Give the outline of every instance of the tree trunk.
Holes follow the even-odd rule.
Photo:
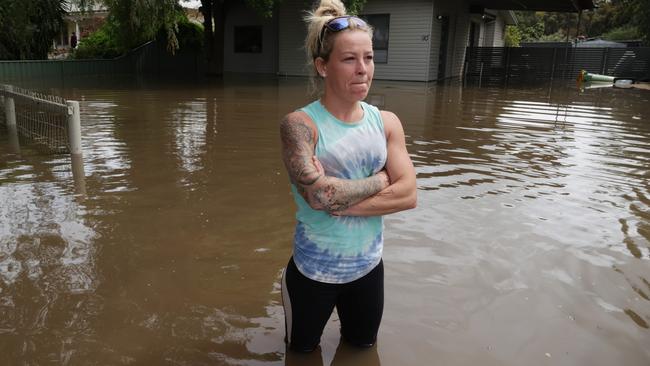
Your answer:
[[[211,76],[218,76],[223,74],[224,62],[224,50],[225,22],[226,16],[229,9],[229,0],[201,0],[202,4],[201,11],[204,17],[204,38],[206,54],[207,68],[206,73]]]
[[[214,47],[213,20],[213,4],[214,0],[201,0],[201,5],[200,10],[204,18],[203,22],[204,30],[204,45],[207,69],[206,68],[206,73],[210,75],[215,73],[214,57],[214,53],[213,49]]]
[[[214,39],[213,37],[214,47],[214,54],[216,70],[218,75],[222,75],[224,66],[224,51],[225,29],[225,21],[228,10],[228,0],[216,0],[213,9],[213,13],[215,24]]]

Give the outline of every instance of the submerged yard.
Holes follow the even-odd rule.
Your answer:
[[[9,148],[6,130],[0,123],[0,364],[129,365],[260,365],[265,364],[446,365],[647,365],[650,361],[650,156],[649,91],[610,88],[577,90],[574,85],[559,84],[507,89],[376,81],[368,101],[401,117],[418,177],[419,208],[387,217],[385,234],[386,302],[378,347],[362,353],[338,346],[337,319],[332,319],[323,337],[322,352],[307,359],[285,358],[283,316],[279,288],[282,271],[291,253],[294,207],[280,157],[278,124],[281,116],[309,102],[305,79],[231,77],[216,83],[110,81],[35,87],[80,102],[84,153],[83,193],[72,177],[69,155],[45,153],[22,140],[19,153]]]

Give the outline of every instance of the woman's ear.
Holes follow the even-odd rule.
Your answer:
[[[326,70],[327,68],[325,60],[321,57],[317,57],[314,62],[317,72],[320,76],[324,78],[328,75]]]

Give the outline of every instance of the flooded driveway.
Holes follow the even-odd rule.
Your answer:
[[[418,179],[419,207],[386,218],[386,305],[377,348],[361,352],[338,346],[337,321],[332,319],[323,337],[322,352],[305,358],[285,358],[283,316],[279,286],[281,274],[291,252],[294,206],[280,157],[278,123],[283,115],[307,103],[306,79],[233,78],[211,83],[136,82],[71,83],[46,90],[81,103],[85,180],[73,180],[69,156],[46,154],[24,142],[19,153],[9,148],[7,131],[0,126],[0,365],[279,365],[283,364],[336,365],[649,365],[650,357],[650,92],[641,90],[591,89],[580,91],[573,85],[548,85],[530,88],[484,89],[416,83],[375,82],[369,101],[401,116]]]

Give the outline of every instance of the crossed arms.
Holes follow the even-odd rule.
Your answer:
[[[381,111],[387,139],[387,162],[384,170],[368,178],[352,180],[326,176],[320,162],[316,159],[314,151],[317,139],[315,126],[309,117],[303,112],[298,111],[288,114],[281,123],[282,153],[285,166],[292,182],[306,201],[313,209],[325,211],[333,215],[358,216],[377,216],[414,208],[416,204],[416,185],[414,168],[406,150],[404,134],[400,121],[393,113]]]

